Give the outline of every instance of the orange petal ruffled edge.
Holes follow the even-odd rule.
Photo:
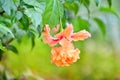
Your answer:
[[[52,48],[51,53],[52,53],[51,58],[51,62],[56,64],[58,66],[69,66],[69,64],[73,64],[72,63],[77,61],[77,59],[79,59],[80,50],[78,49],[74,49],[74,48],[73,44],[68,41],[68,42],[66,41],[68,40],[65,39],[61,40],[61,42],[62,46],[58,47],[56,47]],[[67,42],[67,46],[65,43]]]
[[[54,49],[53,47],[51,51],[52,53],[51,58],[51,62],[56,64],[58,66],[69,66],[69,64],[73,64],[72,63],[77,61],[78,58],[79,60],[79,56],[80,50],[79,49],[67,50],[62,47],[54,47]]]

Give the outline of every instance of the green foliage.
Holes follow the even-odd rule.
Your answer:
[[[77,31],[84,30],[84,29],[88,31],[91,29],[89,28],[90,26],[89,22],[86,20],[79,17],[74,19],[73,18],[73,23],[75,31]]]
[[[107,0],[109,5],[110,8],[112,5],[112,0]]]
[[[42,14],[45,8],[45,0],[23,0],[25,3],[26,4],[32,7],[30,8],[27,6],[25,6],[25,14],[29,17],[30,17],[31,20],[35,27],[36,26],[37,28],[38,24],[39,26],[42,20]]]
[[[117,13],[113,8],[103,7],[101,7],[100,10],[101,12],[105,12],[110,13],[114,15],[119,19],[120,19],[120,17]]]
[[[87,8],[88,12],[89,15],[90,12],[89,7],[90,3],[90,0],[80,0],[80,4],[81,3]]]
[[[9,28],[8,28],[4,25],[0,24],[0,38],[5,35],[11,34],[10,35],[13,39],[14,37],[14,35]]]
[[[101,0],[94,0],[96,4],[96,6],[100,6],[98,5],[103,1]]]
[[[20,26],[23,30],[27,30],[29,27],[29,22],[28,18],[24,13],[23,16],[20,20],[19,26],[20,24],[19,28]]]
[[[43,15],[43,24],[48,24],[52,27],[54,27],[58,24],[61,24],[61,22],[60,22],[63,16],[63,13],[64,11],[62,3],[58,0],[46,0],[46,7],[45,11]]]
[[[87,7],[89,7],[90,3],[90,0],[80,0],[80,3],[82,3]]]
[[[34,31],[30,30],[28,32],[28,37],[32,38],[31,39],[32,47],[36,46],[35,45],[35,41],[34,43],[35,36]]]
[[[18,53],[18,51],[15,46],[11,45],[7,45],[6,48],[14,52],[14,53]]]
[[[103,35],[107,34],[106,33],[106,28],[104,23],[101,19],[97,18],[94,18],[95,21],[98,25]]]
[[[78,3],[77,2],[67,3],[68,2],[64,3],[64,6],[68,9],[72,11],[76,14],[78,13],[79,7]]]
[[[1,61],[3,53],[3,50],[0,49],[0,61]],[[1,48],[1,44],[0,46]]]
[[[2,2],[2,7],[5,12],[10,15],[12,15],[12,11],[11,13],[12,10],[15,11],[17,10],[17,8],[14,3],[13,0],[4,0],[0,1]]]

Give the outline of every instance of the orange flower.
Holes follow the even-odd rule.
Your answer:
[[[43,33],[44,37],[43,35],[43,41],[48,44],[48,45],[53,46],[60,42],[60,40],[62,40],[64,38],[70,41],[73,41],[71,40],[75,41],[87,39],[89,37],[91,37],[91,34],[85,30],[79,31],[81,32],[73,33],[73,28],[72,24],[67,24],[66,30],[65,28],[62,32],[61,32],[57,34],[53,37],[50,35],[50,30],[49,25],[45,25]]]
[[[60,42],[61,46],[60,47],[56,47],[52,48],[51,52],[52,54],[51,58],[51,62],[56,64],[58,66],[69,66],[69,64],[73,64],[72,63],[77,61],[77,59],[79,59],[80,50],[78,49],[74,49],[74,47],[72,43],[69,42],[71,41],[69,41],[64,38],[64,40],[63,38]]]
[[[87,39],[89,37],[91,37],[91,34],[85,30],[80,31],[76,33],[73,33],[73,28],[72,24],[67,24],[67,27],[61,32],[55,35],[54,36],[53,38],[50,34],[50,30],[49,25],[45,25],[43,33],[43,41],[49,45],[50,46],[54,46],[58,43],[61,45],[58,47],[53,47],[51,51],[52,55],[51,56],[51,62],[56,64],[58,66],[68,66],[69,64],[73,64],[72,63],[77,61],[77,59],[79,59],[80,50],[76,48],[75,50],[74,47],[72,43],[71,42],[72,40],[75,41]],[[59,27],[59,26],[56,28],[51,29],[54,31],[58,31]]]

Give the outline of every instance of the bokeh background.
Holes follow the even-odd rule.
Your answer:
[[[74,28],[74,32],[84,29],[88,30],[91,33],[92,37],[88,39],[83,41],[73,42],[75,46],[75,47],[79,48],[81,52],[80,55],[80,59],[76,62],[66,67],[58,67],[50,61],[51,51],[51,47],[50,47],[41,40],[41,37],[35,37],[35,45],[33,48],[31,41],[27,35],[25,35],[21,38],[22,42],[18,42],[17,40],[12,41],[10,44],[14,45],[17,49],[19,54],[16,54],[10,50],[5,51],[1,61],[0,64],[0,72],[1,78],[0,80],[4,77],[3,74],[8,78],[12,80],[40,80],[120,80],[120,17],[120,5],[119,7],[120,0],[113,0],[111,9],[105,8],[108,7],[107,0],[103,0],[97,8],[96,5],[93,0],[91,0],[89,7],[90,12],[88,11],[84,5],[79,5],[79,10],[77,14],[76,15],[72,12],[67,13],[68,19],[68,21],[73,24]],[[73,4],[75,3],[71,3],[69,4]],[[99,7],[103,6],[102,7],[102,8]]]

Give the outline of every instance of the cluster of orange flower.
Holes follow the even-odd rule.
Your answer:
[[[92,36],[91,35],[91,34],[85,30],[80,31],[76,33],[73,33],[73,28],[72,24],[67,24],[67,26],[64,30],[57,34],[52,37],[50,34],[50,29],[49,25],[45,25],[44,27],[43,36],[43,41],[48,44],[48,45],[52,47],[51,54],[52,52],[51,58],[51,62],[56,64],[58,66],[68,66],[69,64],[73,64],[72,63],[77,61],[77,59],[81,58],[79,57],[80,51],[77,47],[75,50],[73,43],[72,45],[72,41],[84,40],[85,39]],[[57,44],[59,44],[59,46],[54,46]],[[56,31],[54,27],[53,31],[54,30]],[[57,29],[58,31],[58,26]]]

